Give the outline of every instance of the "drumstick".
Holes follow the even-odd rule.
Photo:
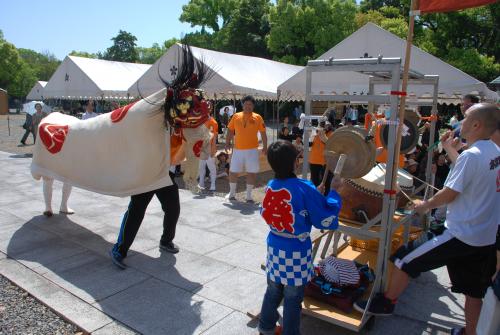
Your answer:
[[[416,204],[413,199],[412,199],[401,189],[400,188],[400,192],[411,202],[415,205],[416,205]]]
[[[344,164],[346,158],[346,154],[341,154],[338,160],[334,173],[334,175],[338,175],[340,174]],[[323,176],[321,184],[324,185],[326,184],[326,181],[330,170],[332,170],[331,161],[330,159],[327,159],[327,162],[325,172]],[[338,155],[338,154],[332,151],[326,151],[326,156],[330,157]]]
[[[345,161],[346,161],[347,156],[344,154],[340,154],[340,156],[337,162],[337,164],[334,172],[334,176],[340,176],[341,173],[343,169]]]
[[[432,185],[425,181],[418,178],[419,177],[412,176],[412,177],[421,182],[424,184],[426,184],[426,186],[428,186],[432,188],[437,191],[440,191],[440,189],[435,187],[435,186]]]

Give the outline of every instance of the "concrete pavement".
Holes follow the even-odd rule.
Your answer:
[[[151,203],[142,226],[126,261],[130,267],[123,272],[112,265],[107,254],[116,239],[122,215],[129,199],[104,196],[74,188],[69,203],[77,214],[67,216],[56,214],[51,219],[41,216],[44,208],[41,182],[33,180],[29,171],[31,158],[0,152],[0,273],[24,289],[58,313],[92,334],[240,334],[257,334],[255,326],[245,314],[249,310],[255,310],[260,306],[266,285],[260,265],[265,258],[265,242],[267,228],[259,216],[258,207],[245,204],[228,204],[218,197],[203,196],[181,189],[181,213],[175,241],[181,248],[180,254],[159,254],[158,243],[162,228],[162,210],[156,198]],[[449,327],[463,325],[463,297],[450,292],[448,275],[444,269],[424,274],[414,283],[400,300],[395,317],[377,319],[372,334],[447,334]],[[303,334],[354,334],[346,330],[304,315],[302,324]],[[55,182],[53,209],[58,210],[62,186]]]

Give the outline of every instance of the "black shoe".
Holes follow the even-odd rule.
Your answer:
[[[117,252],[113,250],[110,250],[109,255],[110,253],[111,259],[113,264],[122,270],[124,270],[128,267],[127,266],[123,261],[124,257],[122,256]]]
[[[161,243],[160,241],[159,247],[160,251],[163,251],[175,254],[179,252],[179,248],[172,242]]]
[[[453,328],[452,327],[450,335],[451,334],[452,335],[465,335],[465,328]]]
[[[384,294],[379,293],[372,299],[367,311],[369,314],[379,316],[389,316],[393,314],[395,308],[395,304],[390,300],[385,297]],[[368,301],[359,301],[354,303],[353,308],[359,312],[364,313],[367,308]]]

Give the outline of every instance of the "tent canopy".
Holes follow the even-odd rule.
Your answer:
[[[47,82],[45,81],[37,81],[26,97],[27,100],[43,100],[44,94],[44,87],[46,86]]]
[[[54,73],[45,87],[44,92],[44,98],[81,99],[97,98],[112,99],[127,99],[127,91],[128,87],[147,71],[152,65],[110,61],[72,56],[67,56]]]
[[[488,89],[485,84],[447,63],[412,45],[410,68],[418,73],[439,76],[439,98],[443,101],[455,102],[462,96],[469,93],[477,94],[491,100],[496,100],[496,93]],[[380,54],[384,57],[400,57],[404,63],[406,41],[372,23],[368,23],[322,55],[317,59],[348,59],[368,57],[377,58]],[[368,90],[368,79],[366,75],[352,72],[339,72],[331,73],[324,72],[313,74],[312,89],[313,94],[366,94]],[[284,100],[305,100],[306,70],[304,69],[283,83],[278,88]],[[432,86],[408,85],[408,94],[420,97],[432,96]],[[390,87],[383,85],[375,85],[375,93],[380,94],[390,91]]]
[[[214,76],[201,87],[209,98],[239,98],[244,95],[251,94],[257,99],[265,100],[276,99],[278,85],[300,71],[303,67],[278,62],[261,58],[225,53],[195,47],[191,47],[194,57],[201,61],[214,72]],[[176,74],[179,67],[179,57],[182,46],[175,43],[150,69],[129,88],[129,93],[134,96],[139,95],[146,96],[164,87],[160,77],[167,81],[172,81]]]

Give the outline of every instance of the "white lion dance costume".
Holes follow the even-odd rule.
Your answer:
[[[209,116],[209,104],[203,97],[203,93],[197,89],[208,77],[208,72],[204,64],[194,59],[189,46],[184,46],[182,51],[179,73],[172,83],[165,82],[165,88],[148,97],[113,111],[88,120],[82,120],[59,113],[53,113],[43,119],[39,127],[40,140],[36,142],[31,169],[32,174],[35,179],[45,178],[56,179],[73,186],[99,193],[120,197],[131,196],[129,207],[124,216],[117,243],[111,252],[113,262],[121,268],[126,268],[123,262],[139,228],[148,204],[154,195],[158,197],[165,213],[163,234],[160,241],[160,249],[174,253],[179,251],[172,242],[175,235],[175,228],[180,211],[178,189],[169,170],[172,164],[178,164],[186,155],[188,162],[186,169],[185,178],[194,178],[197,173],[197,163],[195,157],[206,157],[211,135],[204,125]]]

